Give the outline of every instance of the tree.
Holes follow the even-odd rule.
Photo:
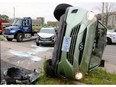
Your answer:
[[[3,14],[2,16],[0,13],[0,20],[4,20],[9,21],[9,17],[8,16]]]
[[[107,26],[108,24],[108,20],[110,16],[116,14],[115,11],[116,13],[116,3],[114,2],[102,2],[100,7],[97,8],[101,11],[102,15],[101,17],[103,18],[101,18],[103,23],[104,24]]]

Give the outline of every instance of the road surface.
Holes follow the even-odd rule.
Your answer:
[[[35,40],[34,39],[30,40],[26,40],[23,42],[18,43],[14,40],[11,42],[6,41],[2,41],[0,42],[1,50],[1,74],[3,79],[3,72],[7,69],[11,67],[18,67],[25,70],[25,71],[29,73],[33,71],[35,69],[39,70],[37,71],[42,71],[43,65],[43,63],[46,59],[51,58],[52,58],[52,53],[54,48],[51,46],[36,46]],[[105,66],[105,70],[106,68],[108,72],[116,72],[116,44],[111,44],[113,45],[107,45],[105,50],[104,52],[103,59],[106,61]]]
[[[35,41],[36,40],[29,40],[22,42],[18,43],[15,41],[10,42],[6,41],[2,41],[0,42],[1,50],[1,75],[3,79],[3,72],[7,69],[11,67],[17,67],[23,69],[28,72],[30,72],[34,70],[35,69],[39,70],[37,71],[42,71],[43,66],[43,62],[47,59],[52,57],[53,46],[36,46]]]

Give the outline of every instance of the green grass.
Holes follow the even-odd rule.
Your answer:
[[[45,76],[47,75],[43,73],[43,75],[41,72],[40,76],[35,83],[36,84],[44,85],[49,84],[49,85],[54,84],[54,85],[67,84],[73,84],[73,82],[66,79],[58,78],[51,77],[49,76]]]
[[[93,71],[88,75],[86,75],[84,80],[83,83],[88,84],[116,84],[116,74],[107,73],[106,71],[101,69],[98,69]]]
[[[99,85],[104,84],[104,85],[111,84],[116,84],[116,74],[112,74],[108,73],[105,71],[101,69],[96,69],[98,70],[95,70],[91,72],[87,75],[85,76],[84,80],[81,81],[81,83],[86,84],[97,85],[95,84]],[[36,84],[41,84],[39,85],[44,84],[57,84],[55,85],[64,84],[76,84],[72,81],[74,80],[70,80],[59,78],[53,78],[49,76],[47,76],[43,73],[44,74],[41,73],[39,78],[38,79],[35,83]]]

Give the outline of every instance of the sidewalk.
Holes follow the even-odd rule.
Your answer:
[[[105,61],[105,70],[110,73],[115,73],[116,75],[116,64],[113,64],[109,62]],[[116,62],[116,61],[115,60],[115,62]]]

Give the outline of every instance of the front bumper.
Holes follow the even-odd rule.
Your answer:
[[[42,40],[38,38],[36,39],[36,43],[45,44],[54,44],[56,42],[54,40],[48,39]]]
[[[54,41],[39,41],[36,43],[45,44],[54,44]]]
[[[4,35],[4,37],[9,38],[14,38],[14,35]]]

